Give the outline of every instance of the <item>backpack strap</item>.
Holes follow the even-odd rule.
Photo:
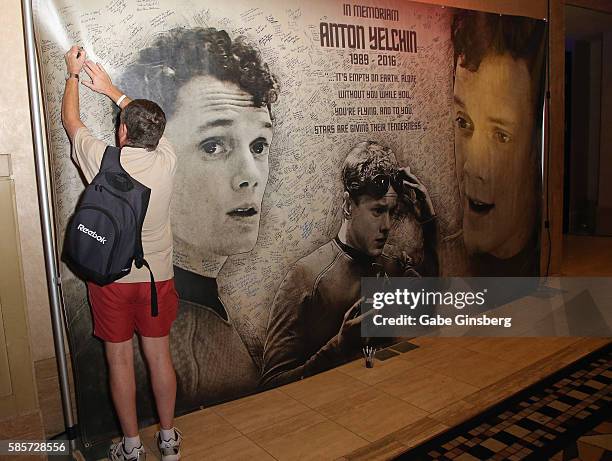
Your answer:
[[[154,277],[149,265],[147,261],[142,257],[135,259],[135,265],[138,269],[144,266],[149,270],[150,274],[151,299],[151,314],[154,318],[158,316],[158,307],[157,292]]]
[[[153,274],[148,263],[144,257],[144,252],[142,244],[142,225],[137,231],[135,249],[136,252],[134,260],[135,266],[139,269],[144,266],[150,271],[151,293],[151,313],[154,318],[158,315],[158,311],[157,294],[155,282]],[[147,193],[142,196],[144,206],[143,207],[143,211],[144,215],[141,217],[140,221],[143,225],[150,197],[150,193]]]
[[[144,260],[144,252],[142,244],[142,225],[143,227],[150,198],[150,190],[142,194],[141,198],[143,203],[142,210],[142,214],[139,218],[140,227],[137,229],[135,249],[135,259],[137,268],[141,268],[143,264],[137,265],[140,260]]]
[[[108,145],[106,148],[103,155],[100,167],[100,171],[121,169],[120,158],[121,149],[117,147]]]

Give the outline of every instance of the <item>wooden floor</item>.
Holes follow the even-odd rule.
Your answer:
[[[366,369],[360,360],[319,375],[270,391],[187,415],[177,419],[176,425],[183,430],[185,437],[183,452],[185,460],[370,460],[387,459],[476,414],[502,399],[533,383],[606,343],[605,339],[559,338],[520,339],[516,338],[481,339],[477,338],[434,338],[417,340],[421,347],[375,365],[374,369]],[[150,455],[157,455],[152,439],[155,428],[150,427],[142,433]]]
[[[464,420],[605,344],[608,340],[579,338],[422,338],[414,341],[421,347],[382,362],[378,361],[373,369],[366,369],[361,362],[354,362],[316,376],[273,390],[190,414],[177,419],[177,424],[184,432],[183,460],[282,460],[313,459],[380,460],[387,459]],[[612,275],[612,238],[570,237],[566,242],[563,275]],[[48,435],[60,431],[62,425],[57,393],[50,392],[54,383],[48,373],[54,362],[37,363],[38,379],[42,413]],[[151,437],[157,428],[151,427],[143,431],[142,435],[151,460],[158,456]]]
[[[564,235],[563,246],[563,252],[562,275],[591,276],[612,276],[612,237],[596,237],[586,236]]]

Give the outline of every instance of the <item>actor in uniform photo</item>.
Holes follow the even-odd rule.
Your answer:
[[[344,188],[342,209],[343,221],[337,237],[296,262],[286,275],[277,292],[272,304],[265,342],[261,386],[266,387],[281,385],[331,368],[360,354],[362,345],[360,323],[365,315],[360,312],[361,277],[421,276],[438,276],[438,264],[436,248],[437,232],[436,218],[428,192],[408,167],[400,169],[392,149],[367,140],[356,145],[346,157],[342,170],[342,180]],[[396,215],[409,209],[423,227],[424,255],[421,265],[414,267],[408,258],[389,258],[383,251]]]

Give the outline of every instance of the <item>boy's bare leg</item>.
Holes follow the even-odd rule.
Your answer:
[[[109,365],[110,385],[112,398],[120,423],[124,436],[129,437],[134,437],[138,435],[138,429],[136,407],[136,391],[134,369],[132,339],[119,343],[105,342],[106,357]]]
[[[159,337],[146,337],[142,336],[142,344],[149,370],[161,428],[170,430],[173,426],[176,396],[176,374],[172,363],[169,345],[169,336]]]

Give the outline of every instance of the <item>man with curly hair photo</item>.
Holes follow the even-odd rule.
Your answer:
[[[272,138],[271,106],[277,99],[279,88],[277,81],[256,49],[243,37],[231,38],[225,31],[212,28],[176,28],[161,34],[131,62],[118,78],[118,84],[130,97],[155,100],[167,115],[165,134],[176,150],[176,167],[170,212],[174,250],[174,279],[179,298],[178,314],[170,332],[170,347],[177,380],[176,410],[179,414],[218,402],[233,399],[256,390],[259,377],[259,368],[236,329],[218,293],[217,276],[228,256],[252,251],[258,237],[262,201],[269,174],[268,155]],[[81,406],[99,412],[96,421],[89,422],[94,432],[108,431],[116,422],[110,409],[108,392],[104,386],[105,369],[77,363],[77,376],[83,382],[92,383],[79,398]],[[138,418],[141,424],[151,424],[156,418],[153,402],[152,385],[143,356],[137,351],[134,356]],[[91,337],[76,353],[76,360],[99,357],[98,345]],[[87,314],[77,316],[84,325]]]
[[[157,37],[151,46],[141,51],[138,59],[126,69],[121,78],[121,86],[138,97],[155,98],[167,115],[167,135],[177,151],[177,168],[171,215],[174,239],[175,281],[180,300],[179,313],[170,335],[172,355],[177,374],[177,407],[183,411],[239,396],[255,389],[259,371],[219,296],[216,278],[228,256],[251,251],[257,242],[263,196],[269,173],[268,155],[272,138],[271,104],[278,98],[278,83],[256,49],[243,37],[231,39],[225,31],[212,28],[175,28]]]

